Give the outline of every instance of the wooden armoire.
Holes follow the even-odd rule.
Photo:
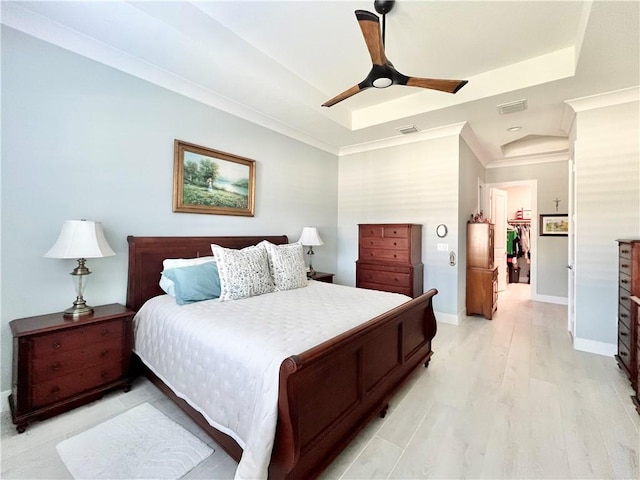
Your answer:
[[[634,401],[640,414],[640,405],[638,401],[640,390],[640,344],[639,325],[640,321],[637,304],[632,301],[632,297],[640,297],[640,239],[621,239],[617,241],[619,245],[618,280],[618,353],[615,357],[620,367],[627,375],[636,393]]]
[[[490,320],[497,308],[498,292],[498,267],[494,265],[494,225],[490,223],[467,223],[467,258],[466,281],[466,315],[480,314]]]
[[[422,226],[417,224],[359,224],[358,259],[356,263],[356,287],[400,293],[416,298],[423,293],[423,269],[421,244],[422,240]]]

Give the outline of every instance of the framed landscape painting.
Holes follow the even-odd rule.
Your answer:
[[[173,212],[247,216],[254,216],[255,186],[255,161],[250,159],[188,143],[175,139],[174,144],[174,171]]]
[[[540,214],[540,236],[567,236],[569,226],[567,214]]]

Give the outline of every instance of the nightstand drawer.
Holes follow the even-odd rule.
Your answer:
[[[34,407],[38,407],[51,404],[52,403],[83,392],[90,389],[119,379],[123,373],[121,360],[101,366],[95,366],[91,368],[79,371],[34,385],[32,389],[32,397],[31,402]]]
[[[33,343],[33,358],[49,357],[53,354],[70,351],[85,346],[111,339],[123,337],[123,323],[120,319],[108,322],[69,329],[35,337],[31,340]]]
[[[34,358],[31,365],[31,382],[35,384],[58,377],[102,363],[120,359],[122,358],[123,346],[123,342],[121,338],[114,338],[107,341],[89,345],[79,349],[58,353],[49,357]]]

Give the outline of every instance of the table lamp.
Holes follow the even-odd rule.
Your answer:
[[[314,255],[313,246],[320,246],[324,244],[324,243],[320,237],[318,231],[316,227],[304,227],[302,233],[298,242],[304,246],[308,246],[310,250],[306,251],[309,256],[309,263],[308,276],[312,276],[316,273],[312,265],[312,255]]]
[[[93,313],[93,307],[87,305],[83,297],[87,281],[87,276],[91,273],[85,264],[87,258],[98,258],[116,255],[105,239],[101,223],[84,220],[72,220],[64,222],[61,232],[55,244],[44,256],[48,258],[58,258],[63,259],[74,258],[78,260],[78,265],[71,273],[75,286],[77,297],[70,308],[64,311],[65,316],[76,318]]]

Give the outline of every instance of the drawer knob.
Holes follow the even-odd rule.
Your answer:
[[[627,357],[625,356],[629,355],[625,352],[620,352],[620,355]]]
[[[624,249],[620,251],[623,252],[621,253],[628,254],[629,252],[629,250]]]
[[[51,365],[51,369],[54,371],[56,371],[60,370],[61,366],[62,365],[58,362],[56,362]]]
[[[627,336],[630,335],[626,332],[620,332],[620,335],[623,336]]]
[[[57,340],[52,343],[52,347],[55,349],[57,349],[61,347],[61,345],[60,341]]]
[[[372,241],[370,241],[370,245],[373,245],[375,243]]]
[[[397,246],[397,242],[394,242],[393,245],[396,246]]]
[[[621,282],[622,284],[626,284],[630,282],[626,279],[622,279]]]
[[[56,394],[60,392],[60,387],[56,385],[51,388],[51,394]]]
[[[620,297],[621,299],[621,300],[625,301],[629,299],[628,297],[624,296]]]
[[[621,268],[629,268],[629,265],[627,264],[621,264]]]
[[[105,357],[108,356],[109,352],[109,350],[108,349],[104,349],[101,353],[101,357]]]
[[[622,318],[626,318],[629,316],[625,313],[621,313],[620,315]]]
[[[398,232],[394,230],[394,232],[392,233],[396,234]]]
[[[394,254],[393,257],[396,258],[397,258],[397,254]]]

